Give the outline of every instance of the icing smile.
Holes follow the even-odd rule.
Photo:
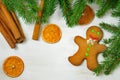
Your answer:
[[[97,40],[99,39],[90,35],[90,38],[93,40]]]

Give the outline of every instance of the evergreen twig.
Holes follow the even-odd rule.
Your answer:
[[[100,4],[105,0],[88,0],[88,3],[95,3],[99,5]]]
[[[98,10],[96,14],[98,16],[96,17],[101,17],[106,14],[107,11],[116,7],[116,4],[118,0],[103,0],[100,5],[100,9]]]
[[[77,24],[78,22],[78,21],[82,15],[83,12],[86,6],[86,1],[84,0],[77,0],[73,5],[72,7],[69,1],[70,0],[59,0],[60,6],[62,10],[63,14],[63,16],[64,16],[69,27],[71,27]]]
[[[75,25],[78,24],[78,21],[82,15],[83,12],[86,6],[86,1],[84,0],[77,0],[73,5],[73,9],[72,7],[73,12],[70,18],[70,24],[69,25],[70,27]]]
[[[69,0],[59,0],[60,7],[62,10],[63,15],[65,18],[67,24],[70,24],[70,17],[72,14],[73,13],[71,7]]]
[[[43,23],[47,23],[49,19],[50,16],[55,12],[58,2],[58,0],[45,0],[44,3],[43,12],[42,17],[42,21]]]
[[[113,10],[112,15],[112,16],[116,17],[120,17],[120,0],[118,0],[118,2],[115,9]]]
[[[108,75],[118,67],[120,63],[120,57],[119,59],[117,58],[118,59],[110,58],[111,59],[107,58],[102,62],[101,63],[95,70],[94,68],[94,71],[97,76],[103,73],[107,75]]]
[[[39,10],[36,0],[3,0],[4,5],[5,4],[9,11],[13,11],[18,13],[18,15],[22,17],[25,21],[30,23],[36,20],[37,16],[38,15],[36,15]]]
[[[117,26],[108,24],[103,22],[103,23],[98,24],[104,29],[112,33],[114,33],[118,30]]]
[[[120,38],[120,35],[119,37],[120,31],[120,26],[118,25],[119,26],[111,25],[106,23],[102,23],[99,25],[103,27],[102,28],[110,32],[112,32],[112,34],[113,34],[111,38],[107,39],[106,40],[105,45],[107,43],[109,45],[105,51],[103,53],[104,58],[105,58],[94,71],[96,75],[100,75],[99,74],[104,72],[104,74],[108,75],[109,74],[113,71],[119,66],[120,62],[120,46],[119,48],[120,44],[120,40],[119,42]]]

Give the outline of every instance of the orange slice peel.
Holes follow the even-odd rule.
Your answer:
[[[54,43],[58,42],[61,38],[61,31],[59,27],[60,26],[58,26],[55,24],[49,24],[45,26],[42,32],[42,38],[45,42],[50,43]]]
[[[22,73],[24,69],[24,64],[21,58],[20,58],[16,56],[11,56],[9,57],[4,61],[3,66],[3,70],[7,76],[14,78],[20,76]]]

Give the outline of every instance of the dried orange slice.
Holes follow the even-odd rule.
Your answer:
[[[59,27],[57,25],[53,24],[49,24],[47,25],[46,25],[42,32],[42,38],[45,42],[50,43],[54,43],[58,42],[61,38],[61,31]]]
[[[83,15],[81,17],[78,22],[79,25],[84,25],[88,24],[93,20],[95,15],[94,12],[91,7],[87,5],[84,11],[83,10]]]
[[[16,56],[11,56],[7,58],[3,64],[3,70],[7,76],[8,75],[10,77],[14,77],[12,78],[17,77],[22,74],[22,73],[24,69],[24,64],[21,58],[20,58]]]

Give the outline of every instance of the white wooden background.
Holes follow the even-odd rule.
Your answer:
[[[94,25],[98,26],[99,23],[104,21],[105,22],[112,24],[116,24],[118,23],[118,19],[110,17],[110,13],[108,12],[104,17],[99,19],[100,18],[95,17],[93,21],[88,25],[83,26],[79,26],[79,25],[72,28],[68,28],[62,15],[61,11],[59,7],[58,6],[55,12],[50,18],[49,24],[50,23],[58,24],[62,32],[62,36],[61,40],[57,43],[53,44],[49,44],[43,41],[41,37],[39,37],[41,38],[37,41],[32,40],[32,36],[34,25],[34,23],[28,24],[27,24],[20,18],[19,18],[26,37],[26,41],[21,44],[17,44],[17,48],[15,49],[11,49],[1,34],[0,35],[0,80],[119,80],[120,76],[119,77],[120,72],[120,68],[117,68],[111,75],[107,76],[103,75],[99,76],[98,77],[94,75],[94,73],[88,70],[86,66],[86,61],[84,61],[82,65],[78,66],[77,67],[72,65],[68,62],[68,58],[69,56],[74,54],[77,51],[78,47],[74,42],[73,40],[76,35],[79,35],[85,38],[86,36],[86,31],[90,26]],[[5,59],[10,56],[12,56],[15,55],[19,57],[24,61],[25,67],[23,74],[16,78],[11,78],[5,75],[2,69],[2,65]],[[108,38],[112,35],[104,30],[104,35],[103,39]],[[99,8],[95,5],[91,5],[95,12]],[[98,60],[99,62],[103,60],[103,58],[101,54],[98,56]],[[47,24],[43,24],[41,30],[45,25]],[[99,42],[102,43],[102,42],[103,41]]]

